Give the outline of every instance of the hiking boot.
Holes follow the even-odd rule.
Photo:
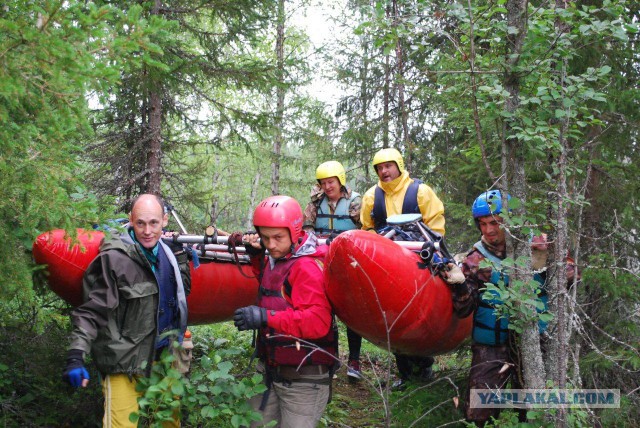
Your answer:
[[[347,369],[347,375],[350,382],[355,382],[359,381],[364,378],[360,370],[360,364],[358,360],[351,360],[348,362]]]
[[[429,367],[425,369],[420,373],[420,381],[424,382],[428,382],[434,379],[434,374],[432,368],[433,367]]]

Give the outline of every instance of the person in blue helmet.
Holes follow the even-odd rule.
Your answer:
[[[496,390],[505,387],[510,380],[512,388],[519,388],[520,359],[514,341],[514,333],[508,329],[509,319],[501,315],[496,308],[501,302],[497,294],[484,290],[486,283],[509,285],[509,276],[501,264],[506,256],[506,239],[503,215],[506,209],[502,193],[498,189],[481,193],[472,204],[472,216],[481,233],[481,238],[467,255],[461,266],[465,282],[452,283],[454,308],[458,318],[465,318],[473,313],[472,349],[472,358],[465,410],[465,419],[481,427],[493,417],[498,418],[500,409],[486,408],[475,408],[470,405],[470,393],[471,389]],[[546,237],[543,235],[532,240],[532,267],[534,278],[540,285],[538,297],[546,310],[547,298],[545,288],[545,269],[547,254]],[[572,282],[575,271],[575,267],[569,258],[567,279]],[[539,321],[540,334],[546,332],[546,323]],[[511,199],[510,195],[506,195],[507,202]]]

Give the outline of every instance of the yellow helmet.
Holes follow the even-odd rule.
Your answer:
[[[385,148],[377,152],[374,156],[372,164],[377,173],[376,165],[386,162],[392,161],[396,163],[401,174],[404,172],[405,168],[403,158],[399,151],[394,148]]]
[[[337,177],[341,185],[344,186],[346,185],[346,175],[345,170],[343,166],[340,162],[336,161],[328,161],[319,165],[316,170],[316,178],[318,181],[322,179],[333,177]]]

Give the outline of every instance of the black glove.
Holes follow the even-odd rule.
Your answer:
[[[262,255],[266,254],[265,253],[265,249],[261,247],[262,248],[256,248],[249,244],[245,244],[245,246],[246,254],[252,257]]]
[[[325,242],[326,245],[330,245],[333,240],[339,235],[333,231],[327,238]]]
[[[73,349],[68,351],[65,368],[63,374],[63,380],[75,388],[82,386],[82,381],[89,378],[88,372],[84,366],[83,353],[81,350]]]
[[[265,255],[266,249],[263,244],[261,240],[260,241],[260,248],[257,248],[248,243],[246,244],[245,245],[246,254],[252,257],[261,255]],[[254,231],[249,231],[245,233],[248,235],[256,234],[258,232]]]
[[[267,324],[267,316],[266,309],[253,305],[251,306],[243,307],[236,310],[233,317],[235,326],[241,331],[253,329],[257,329],[261,327],[265,327]]]
[[[243,245],[242,237],[242,233],[238,232],[233,232],[228,238],[227,244],[229,253],[231,253],[235,252],[235,247],[242,245]]]
[[[451,283],[447,282],[451,289],[454,300],[462,298],[466,298],[470,293],[470,289],[466,282],[467,281],[460,283]]]

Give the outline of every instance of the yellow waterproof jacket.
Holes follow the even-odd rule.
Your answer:
[[[389,182],[384,182],[378,181],[377,185],[370,188],[363,196],[360,216],[363,230],[374,230],[374,221],[371,215],[374,205],[375,191],[377,186],[381,187],[385,194],[385,199],[387,214],[389,216],[401,214],[405,195],[409,186],[413,182],[406,170],[400,176]],[[442,202],[428,185],[423,183],[419,185],[417,198],[424,223],[433,230],[444,235],[445,229],[444,207]]]

